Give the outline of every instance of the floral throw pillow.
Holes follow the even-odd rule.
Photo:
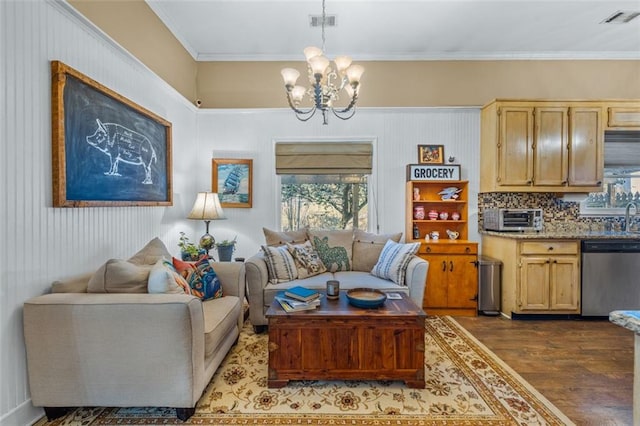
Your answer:
[[[302,244],[296,244],[286,243],[287,248],[294,260],[298,273],[298,278],[302,279],[320,274],[327,271],[327,269],[309,240]]]
[[[202,257],[198,262],[185,262],[173,257],[173,264],[178,272],[187,282],[193,296],[199,297],[202,301],[212,299],[219,298],[223,296],[222,286],[218,278],[216,273],[206,257]]]

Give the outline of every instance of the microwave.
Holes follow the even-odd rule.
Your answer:
[[[499,231],[515,231],[519,232],[532,231],[538,232],[543,230],[543,218],[542,209],[519,209],[493,208],[484,210],[483,219],[484,230]]]

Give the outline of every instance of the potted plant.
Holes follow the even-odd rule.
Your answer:
[[[178,246],[180,247],[182,260],[187,261],[196,261],[206,254],[206,250],[202,249],[197,245],[191,242],[184,232],[180,232],[180,236]]]
[[[233,253],[235,249],[235,245],[237,241],[237,236],[235,236],[233,240],[224,240],[215,243],[216,249],[217,247],[219,261],[231,261]]]

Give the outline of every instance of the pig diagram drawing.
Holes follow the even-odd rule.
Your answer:
[[[153,184],[152,169],[152,165],[158,161],[156,153],[152,143],[145,135],[141,134],[119,124],[113,123],[102,123],[99,118],[96,118],[97,128],[93,134],[86,136],[87,143],[95,148],[109,157],[110,161],[110,165],[109,170],[104,172],[105,175],[117,176],[121,176],[118,170],[120,161],[132,165],[138,165],[144,168],[144,178],[141,183],[148,185]]]

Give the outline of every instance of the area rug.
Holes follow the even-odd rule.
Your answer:
[[[450,317],[428,317],[426,322],[425,351],[425,389],[410,389],[401,382],[389,381],[294,381],[279,389],[269,389],[266,385],[268,351],[266,334],[256,335],[249,324],[245,325],[238,343],[227,356],[198,403],[196,413],[185,423],[178,421],[172,408],[81,408],[53,422],[39,422],[38,426],[153,425],[187,424],[210,425],[389,425],[400,426],[418,425],[572,425],[573,423],[523,379]]]

